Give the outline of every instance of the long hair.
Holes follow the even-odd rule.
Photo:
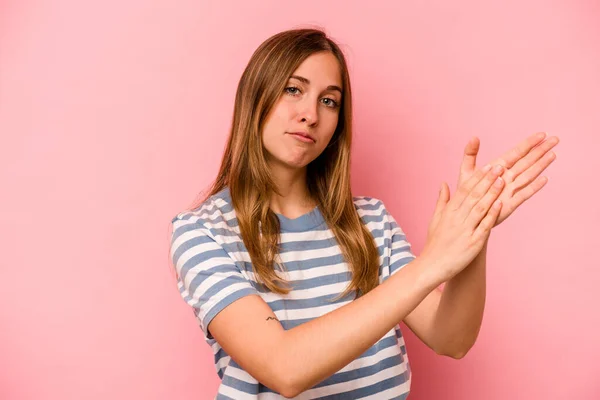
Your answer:
[[[345,296],[355,290],[355,298],[365,294],[378,285],[379,255],[372,235],[361,221],[353,202],[350,179],[350,162],[352,135],[352,101],[350,80],[345,58],[339,46],[320,29],[294,29],[275,34],[260,45],[253,54],[239,81],[236,94],[231,130],[218,174],[207,196],[201,202],[228,186],[244,244],[249,254],[256,279],[274,293],[285,294],[290,293],[289,282],[277,275],[274,268],[274,262],[282,270],[286,270],[279,258],[280,226],[278,216],[269,208],[271,193],[277,193],[266,159],[261,134],[267,116],[282,94],[291,75],[307,57],[317,52],[330,51],[338,60],[343,81],[343,93],[337,127],[327,147],[317,158],[307,165],[307,185],[310,195],[316,202],[328,226],[332,231],[352,274],[352,282],[337,299]]]

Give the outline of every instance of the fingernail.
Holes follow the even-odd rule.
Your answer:
[[[486,164],[488,165],[485,165],[482,169],[483,172],[487,172],[492,168],[491,164]]]
[[[503,167],[500,165],[496,165],[494,168],[494,172],[498,174],[502,172]]]
[[[495,186],[499,187],[502,186],[502,178],[500,177],[498,177],[495,182]]]

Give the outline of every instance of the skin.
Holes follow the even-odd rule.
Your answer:
[[[285,331],[268,305],[260,296],[246,296],[236,301],[217,314],[208,328],[226,352],[257,380],[287,397],[294,397],[339,370],[362,354],[402,319],[424,343],[437,352],[456,358],[463,357],[475,341],[481,322],[485,293],[485,249],[469,265],[449,281],[442,292],[438,287],[441,282],[431,278],[429,260],[418,257],[364,296],[320,317]],[[271,202],[272,210],[294,219],[312,208],[305,183],[307,165],[321,154],[331,139],[338,121],[339,110],[330,109],[327,98],[342,100],[339,92],[326,90],[329,85],[341,85],[338,62],[330,53],[320,53],[310,57],[293,73],[308,79],[311,83],[289,80],[300,90],[286,89],[268,117],[262,133],[274,177],[282,196],[274,196]],[[536,178],[554,158],[546,155],[557,139],[544,144],[529,138],[491,163],[503,165],[504,187],[499,195],[502,202],[502,213],[494,214],[500,222],[510,216],[517,207],[539,190],[545,183],[544,178]],[[459,188],[477,172],[475,161],[479,146],[477,138],[466,146],[459,181]],[[434,229],[437,216],[448,205],[450,196],[448,187],[444,184],[432,223]],[[316,137],[315,143],[305,143],[285,134],[293,131],[307,131]]]
[[[333,85],[342,89],[342,81],[337,59],[328,51],[309,56],[292,74],[306,79],[290,78],[283,93],[267,118],[262,134],[264,144],[275,181],[283,196],[273,194],[270,205],[273,211],[294,219],[313,209],[315,205],[310,199],[306,186],[306,166],[320,155],[332,138],[338,121],[342,93],[327,88]],[[411,330],[429,346],[439,352],[457,358],[463,357],[474,342],[479,330],[485,295],[484,285],[487,242],[483,250],[464,271],[448,282],[444,291],[438,288],[430,293],[404,320]],[[522,204],[543,188],[548,178],[539,175],[555,160],[555,154],[550,150],[560,142],[556,136],[546,139],[546,134],[536,133],[523,140],[519,144],[493,160],[489,164],[503,166],[498,174],[501,178],[502,191],[498,197],[501,202],[501,210],[493,226],[503,222]],[[464,185],[477,170],[476,160],[480,145],[479,139],[475,136],[467,143],[459,172],[458,187]],[[444,182],[436,209],[428,230],[429,236],[435,230],[442,210],[448,205],[451,196],[448,185]],[[314,143],[301,142],[286,132],[302,131],[310,133],[315,139]],[[459,344],[444,344],[435,332],[445,332],[445,336],[463,338]]]
[[[307,165],[314,160],[324,151],[331,139],[337,126],[342,96],[341,92],[330,87],[334,86],[343,90],[339,63],[331,52],[320,52],[309,56],[293,73],[283,93],[267,117],[262,133],[263,144],[267,152],[267,159],[274,177],[275,183],[283,196],[274,193],[269,204],[272,210],[289,218],[295,218],[313,209],[316,205],[310,198],[306,185],[306,177]],[[309,143],[300,141],[287,132],[307,131],[316,141]]]
[[[443,291],[439,288],[433,291],[403,320],[421,340],[440,354],[448,355],[454,358],[462,358],[474,344],[480,329],[485,301],[486,283],[486,244],[483,249],[465,269],[446,283]],[[498,197],[501,202],[501,209],[494,224],[496,226],[506,220],[522,204],[543,188],[548,181],[545,176],[540,176],[557,156],[550,150],[559,143],[558,137],[552,136],[545,140],[546,133],[536,133],[524,139],[517,145],[491,161],[488,165],[499,165],[503,168],[498,175],[501,179],[502,189]],[[475,136],[466,144],[459,174],[458,187],[462,186],[477,172],[476,159],[479,149],[479,139]],[[450,194],[448,186],[444,182],[428,232],[428,238],[435,231],[442,211],[449,204]],[[496,178],[495,174],[488,178]]]
[[[547,177],[539,175],[556,159],[556,154],[552,150],[559,142],[558,136],[552,136],[546,139],[546,133],[538,132],[527,137],[515,146],[494,159],[489,164],[493,166],[499,165],[503,168],[500,176],[504,187],[498,198],[502,203],[502,208],[494,226],[497,226],[508,218],[522,204],[543,188],[548,181]],[[460,168],[457,188],[471,178],[477,169],[476,160],[480,145],[479,137],[473,137],[465,146],[463,159]],[[442,187],[441,200],[441,207],[445,206],[449,200],[451,194],[445,182]],[[429,229],[430,235],[437,223],[437,209]]]
[[[495,225],[495,227],[505,220],[524,202],[544,187],[548,181],[547,177],[539,175],[556,159],[556,154],[550,150],[559,143],[559,138],[555,136],[546,139],[546,133],[537,133],[528,137],[516,146],[489,163],[493,165],[500,165],[504,168],[501,177],[504,182],[504,187],[498,199],[502,201],[502,209]],[[475,136],[465,147],[463,160],[460,171],[458,183],[460,185],[471,177],[476,169],[476,157],[479,150],[479,139]]]

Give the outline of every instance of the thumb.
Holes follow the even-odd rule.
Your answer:
[[[435,215],[439,215],[444,207],[445,207],[449,200],[449,188],[445,181],[443,182],[441,187],[436,205],[434,213]]]
[[[443,182],[439,192],[438,199],[436,204],[434,213],[431,219],[428,229],[428,236],[436,229],[440,219],[442,211],[445,207],[448,201],[449,195],[449,189],[446,183]]]

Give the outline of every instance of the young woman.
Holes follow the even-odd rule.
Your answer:
[[[216,371],[222,380],[216,399],[339,398],[405,399],[410,391],[411,371],[399,322],[404,321],[414,333],[438,354],[461,358],[473,344],[480,326],[485,292],[485,246],[491,230],[545,184],[545,178],[535,179],[554,158],[544,156],[557,141],[534,135],[492,163],[500,166],[474,167],[479,145],[477,138],[467,145],[457,191],[452,198],[444,182],[422,254],[416,258],[401,228],[380,199],[352,195],[350,184],[350,153],[352,137],[352,95],[346,61],[339,47],[320,30],[300,29],[281,32],[266,40],[254,53],[238,84],[231,131],[218,175],[208,196],[191,210],[179,213],[173,220],[171,252],[182,297],[192,307],[208,344],[213,348]],[[437,287],[447,281],[444,293]]]

